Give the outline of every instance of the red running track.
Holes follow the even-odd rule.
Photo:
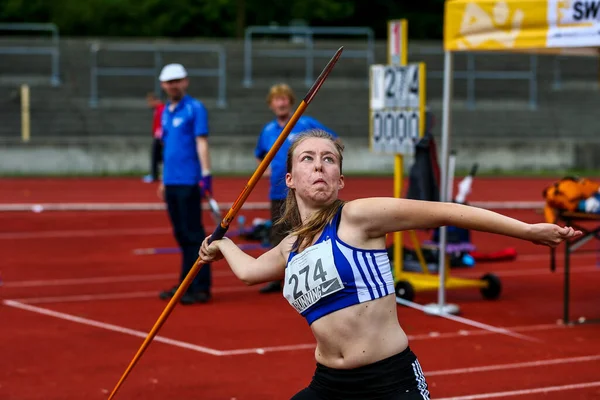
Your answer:
[[[2,327],[0,331],[2,362],[0,366],[0,399],[45,400],[105,399],[165,306],[155,295],[175,282],[179,259],[176,254],[144,256],[132,254],[135,248],[175,246],[164,211],[107,212],[0,212],[0,274],[5,284],[0,287]],[[532,342],[494,333],[459,322],[428,316],[412,308],[398,307],[399,318],[424,369],[434,399],[589,399],[600,398],[600,328],[597,324],[566,326],[556,323],[562,316],[562,274],[548,271],[548,250],[528,243],[476,232],[472,240],[482,252],[511,246],[518,250],[518,260],[509,263],[481,264],[471,269],[452,270],[453,275],[477,278],[491,270],[502,278],[504,289],[499,301],[484,301],[476,289],[448,290],[448,301],[460,305],[462,317],[493,326],[507,328],[540,341]],[[214,301],[208,305],[188,307],[178,306],[121,389],[118,399],[286,399],[305,386],[314,372],[313,339],[303,319],[278,295],[262,295],[238,282],[223,262],[214,266]],[[132,179],[76,179],[54,180],[0,180],[0,198],[3,203],[156,202],[154,187]],[[573,315],[600,318],[600,273],[594,253],[574,254],[572,279],[573,295],[571,309]],[[471,200],[538,201],[542,186],[550,180],[477,179]],[[391,195],[391,180],[349,178],[344,192],[347,199],[365,195]],[[242,179],[215,180],[215,190],[221,201],[233,201],[246,180]],[[502,210],[507,214],[531,222],[540,221],[541,215],[530,211]],[[249,201],[263,202],[266,198],[266,182],[261,182]],[[436,292],[419,292],[416,301],[422,305],[436,300]],[[267,217],[266,210],[243,213],[249,217]]]

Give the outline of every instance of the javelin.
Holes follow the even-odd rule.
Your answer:
[[[269,151],[259,165],[236,200],[232,205],[228,212],[217,227],[209,240],[211,241],[223,238],[227,231],[231,222],[246,200],[275,155],[286,139],[298,120],[312,100],[326,79],[340,57],[343,50],[343,46],[338,49],[309,90]],[[181,297],[197,274],[202,265],[199,257],[167,305],[135,355],[108,398],[108,400],[113,399],[118,390],[141,357],[168,317]]]

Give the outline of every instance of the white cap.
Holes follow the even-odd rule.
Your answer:
[[[164,66],[159,76],[159,80],[162,82],[186,78],[187,76],[187,72],[183,65],[176,63],[171,63],[173,64],[168,64]]]

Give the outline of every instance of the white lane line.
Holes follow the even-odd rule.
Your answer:
[[[219,350],[157,335],[153,340],[166,344],[216,356],[227,356],[251,354],[257,354],[261,355],[270,352],[294,351],[316,348],[314,343],[241,349]],[[12,300],[3,300],[3,305],[68,321],[128,335],[143,338],[147,338],[147,333],[120,326],[47,309]],[[492,365],[457,369],[432,371],[425,376],[436,376],[453,375],[487,371],[542,367],[550,365],[595,361],[600,360],[600,354],[587,356],[542,360],[518,363]],[[435,338],[433,335],[425,338]],[[408,338],[413,341],[415,338]]]
[[[138,275],[116,276],[81,278],[53,279],[41,280],[35,280],[13,281],[4,282],[4,287],[7,288],[40,287],[57,286],[75,286],[95,284],[114,283],[137,282],[154,281],[161,280],[174,279],[179,275],[175,274],[155,274],[151,275]]]
[[[305,343],[307,344],[287,345],[275,346],[240,349],[226,350],[221,351],[221,355],[226,356],[236,355],[255,354],[264,354],[268,352],[272,352],[293,351],[310,349],[315,350],[316,344],[314,343]]]
[[[543,342],[539,339],[517,333],[505,328],[501,328],[466,318],[457,316],[444,312],[438,312],[437,316],[451,320],[460,323],[495,333],[527,341],[540,343]],[[399,304],[405,305],[423,312],[425,312],[426,308],[419,304],[397,297],[395,301]]]
[[[549,265],[544,268],[528,269],[520,269],[501,271],[493,271],[492,273],[500,277],[504,277],[508,278],[512,277],[533,276],[558,276],[562,278],[564,271],[562,268],[558,269],[554,272],[550,271]],[[592,266],[575,267],[571,266],[570,270],[570,274],[574,274],[596,272],[600,272],[600,267]],[[455,272],[452,272],[452,276],[458,277],[479,278],[484,275],[484,272],[478,272],[472,271],[466,272],[459,271]]]
[[[476,367],[462,368],[444,370],[432,371],[428,373],[425,373],[426,377],[439,376],[443,376],[481,372],[527,368],[532,368],[553,365],[598,361],[600,360],[600,355],[592,355],[587,356],[564,358],[550,359],[516,363],[489,365]]]
[[[114,293],[100,294],[79,295],[61,296],[54,296],[29,298],[11,299],[20,303],[29,304],[67,303],[72,302],[84,302],[108,300],[133,299],[142,298],[152,298],[157,297],[157,291],[139,291],[137,292]],[[212,293],[222,293],[245,292],[257,290],[255,288],[244,286],[236,286],[234,287],[216,287],[212,289]]]
[[[149,202],[129,202],[111,203],[107,202],[101,203],[96,203],[0,203],[0,212],[21,212],[68,211],[158,211],[165,210],[167,206],[162,202],[151,203]],[[270,209],[270,202],[247,202],[242,205],[242,210],[266,210]],[[233,203],[229,202],[220,202],[219,205],[222,209],[227,209],[231,207]],[[208,204],[202,203],[203,210],[211,210]]]
[[[479,394],[475,394],[466,396],[450,397],[439,399],[437,400],[476,400],[496,398],[500,397],[521,396],[544,393],[561,391],[582,389],[600,386],[600,381],[591,382],[556,386],[541,387],[537,388],[520,390],[500,392]]]
[[[3,287],[8,288],[36,287],[59,286],[74,286],[98,284],[111,283],[144,282],[165,280],[178,278],[179,274],[152,274],[150,275],[142,274],[140,275],[115,276],[80,278],[53,279],[41,280],[35,280],[13,281],[4,282]],[[230,270],[218,270],[212,272],[212,277],[223,277],[234,276]]]
[[[128,202],[112,203],[108,202],[100,203],[58,203],[0,203],[0,212],[31,211],[37,212],[48,211],[130,211],[134,210],[143,211],[165,210],[165,204],[160,202]],[[495,209],[518,210],[533,210],[543,208],[545,202],[535,201],[474,201],[469,204],[480,208]],[[271,207],[269,202],[245,202],[241,209],[244,210],[267,210]],[[226,209],[231,207],[233,203],[224,201],[219,203],[221,209]],[[210,210],[208,204],[202,204],[204,210]]]
[[[158,274],[148,275],[143,274],[139,275],[115,276],[80,278],[52,279],[42,280],[3,281],[3,288],[35,287],[54,286],[73,286],[108,283],[133,282],[158,281],[176,278],[179,275],[173,274]],[[493,273],[501,277],[551,275],[547,268],[539,268],[535,269],[531,269],[499,271]],[[594,272],[600,272],[600,267],[591,266],[589,267],[571,267],[571,274]],[[471,272],[464,273],[461,272],[452,274],[458,277],[478,277],[483,275],[483,271],[479,273]],[[232,272],[228,270],[222,271],[213,271],[213,276],[233,276]],[[560,269],[555,273],[561,273]]]
[[[36,239],[67,238],[83,238],[111,236],[129,236],[133,235],[138,236],[163,235],[172,233],[172,229],[164,227],[155,227],[153,228],[135,228],[113,229],[67,230],[32,231],[30,232],[10,232],[0,233],[0,240],[31,239]]]
[[[39,307],[22,303],[14,300],[3,300],[4,305],[44,315],[68,321],[128,335],[145,339],[148,333],[94,320],[80,317]],[[153,339],[155,341],[171,345],[177,347],[183,348],[217,356],[221,355],[220,351],[206,347],[164,337],[158,335]]]

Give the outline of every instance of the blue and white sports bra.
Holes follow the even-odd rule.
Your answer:
[[[336,311],[353,305],[373,300],[394,293],[393,277],[387,250],[364,250],[349,245],[340,240],[337,235],[337,230],[341,216],[342,206],[330,223],[326,226],[321,235],[315,243],[300,253],[290,252],[286,268],[283,294],[288,301],[307,321],[309,325],[319,318]]]

